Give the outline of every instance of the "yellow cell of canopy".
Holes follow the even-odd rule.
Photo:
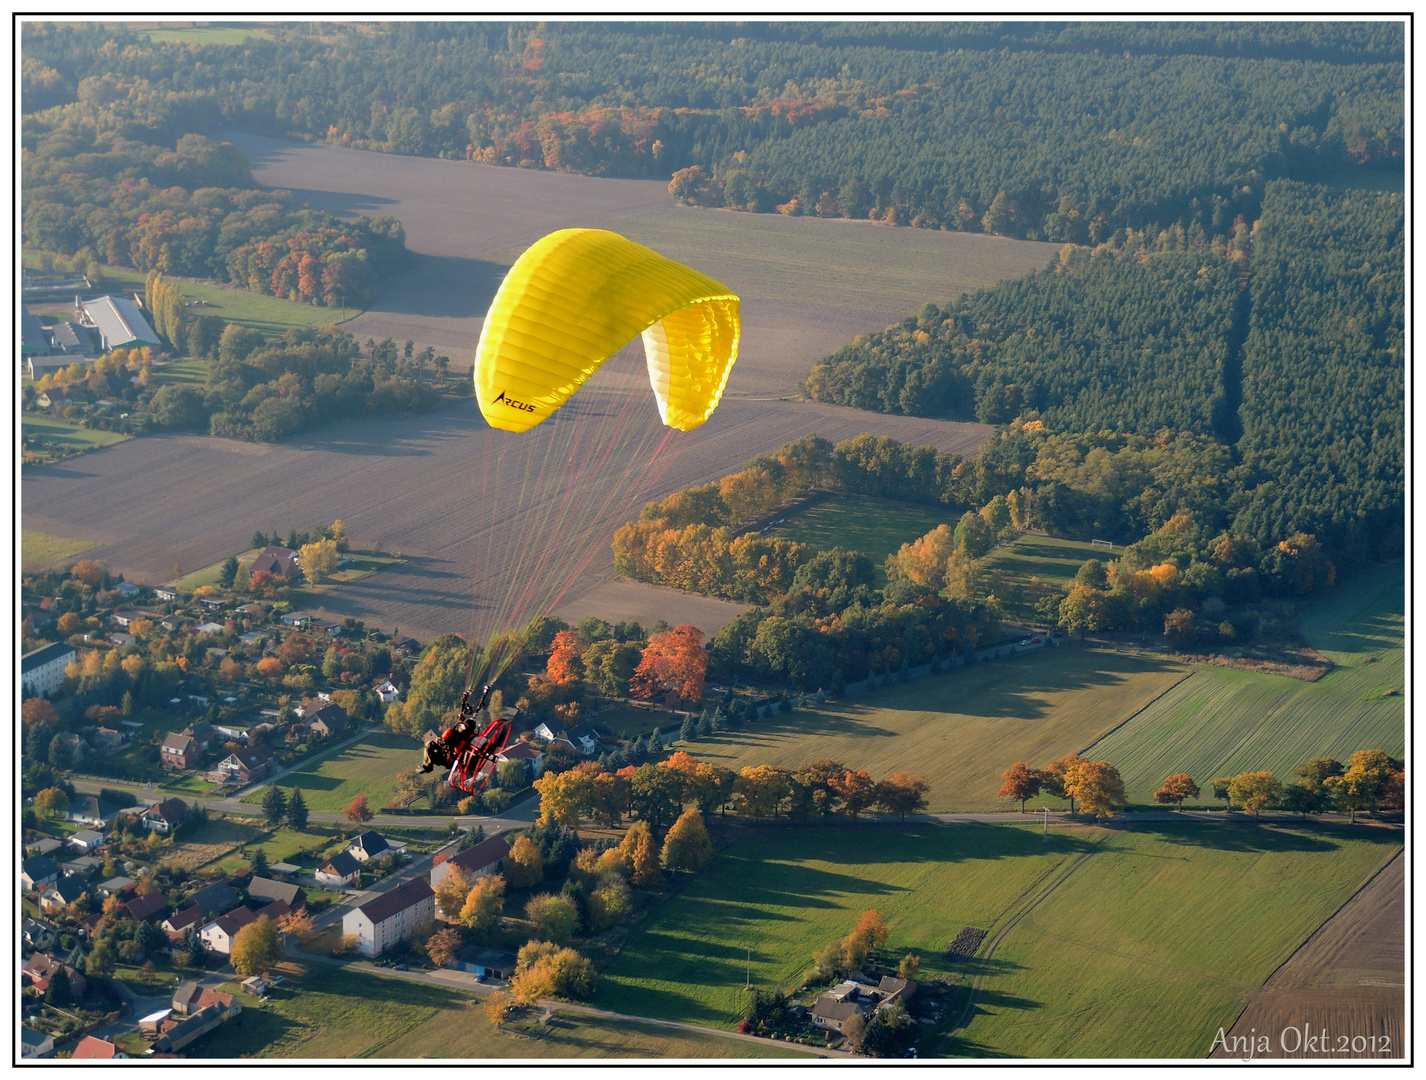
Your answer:
[[[739,298],[714,279],[613,232],[593,229],[565,229],[547,235],[525,251],[506,276],[489,309],[479,341],[474,369],[475,392],[482,414],[493,427],[516,432],[526,431],[553,414],[613,353],[642,333],[650,378],[663,423],[683,431],[700,426],[715,410],[737,356],[740,333]]]

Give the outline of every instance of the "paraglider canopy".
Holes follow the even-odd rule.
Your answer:
[[[563,405],[609,357],[642,333],[650,378],[663,424],[685,432],[702,424],[717,407],[737,355],[740,333],[739,298],[714,279],[612,232],[594,229],[565,229],[547,235],[525,251],[507,275],[487,312],[473,369],[477,401],[488,424],[507,431],[523,432],[542,422]]]

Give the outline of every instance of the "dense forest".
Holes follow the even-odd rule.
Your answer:
[[[1314,534],[1337,557],[1400,549],[1404,498],[1404,204],[1401,196],[1277,181],[1267,186],[1260,219],[1212,240],[1174,228],[1151,235],[1129,231],[1092,250],[1069,249],[1047,270],[938,307],[934,304],[880,333],[864,336],[816,365],[805,384],[812,398],[888,412],[975,417],[986,422],[1033,421],[1077,444],[1082,458],[1113,433],[1173,441],[1196,435],[1204,448],[1195,481],[1179,497],[1242,537],[1267,545],[1299,531]],[[1153,525],[1125,503],[1119,521],[1105,520],[1113,499],[1097,514],[1100,527],[1128,540]]]
[[[1219,233],[1241,212],[1255,217],[1264,181],[1366,163],[1400,168],[1404,143],[1404,33],[1394,23],[654,24],[484,22],[272,25],[240,45],[154,43],[141,33],[84,24],[25,26],[22,77],[26,147],[35,144],[55,111],[136,140],[170,144],[182,134],[240,128],[392,152],[603,175],[661,176],[698,168],[679,190],[688,200],[749,210],[850,217],[1077,242],[1101,242],[1120,227],[1179,221]]]

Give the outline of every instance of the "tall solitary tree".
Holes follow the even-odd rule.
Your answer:
[[[1161,804],[1174,803],[1180,813],[1185,799],[1194,799],[1200,795],[1200,788],[1187,773],[1176,773],[1166,778],[1159,790],[1154,793],[1154,800]]]
[[[356,795],[344,812],[344,816],[349,820],[355,823],[365,823],[371,820],[373,815],[368,805],[368,798],[364,793]]]
[[[1042,773],[1023,762],[1017,762],[1002,774],[1003,783],[998,793],[998,797],[1021,801],[1022,813],[1024,813],[1027,800],[1039,794],[1044,780]]]
[[[679,818],[665,837],[660,861],[664,869],[695,871],[702,869],[713,856],[712,846],[700,811],[695,807],[690,807]]]
[[[257,974],[276,964],[281,957],[281,949],[276,928],[270,919],[260,915],[257,920],[239,930],[232,943],[230,958],[234,969],[239,975],[246,976]]]

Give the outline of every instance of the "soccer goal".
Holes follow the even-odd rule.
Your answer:
[[[1112,551],[1114,547],[1112,542],[1104,540],[1094,539],[1092,542],[1092,547],[1105,547]]]

